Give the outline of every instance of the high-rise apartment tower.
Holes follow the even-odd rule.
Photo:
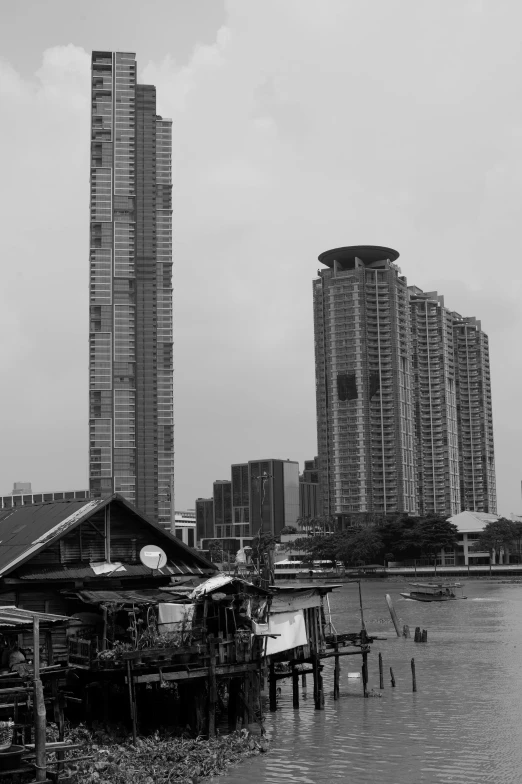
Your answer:
[[[458,422],[461,506],[463,510],[470,510],[495,514],[497,510],[490,369],[488,336],[481,330],[481,322],[473,317],[463,317],[457,313],[453,313],[453,329],[455,348],[457,414]]]
[[[418,503],[415,470],[412,347],[411,319],[407,283],[395,263],[400,253],[389,248],[373,246],[352,246],[323,252],[318,258],[327,268],[318,271],[319,278],[314,281],[314,311],[318,443],[321,490],[325,514],[344,518],[361,512],[368,517],[396,512],[417,513]]]
[[[409,286],[413,343],[414,391],[416,422],[417,472],[420,515],[454,515],[461,511],[459,472],[459,461],[454,342],[453,337],[453,315],[444,305],[444,298],[436,292],[423,292],[420,288]]]
[[[395,513],[450,516],[464,510],[496,513],[495,473],[488,337],[482,332],[480,321],[448,310],[438,292],[425,292],[408,284],[395,263],[399,254],[392,249],[373,246],[354,246],[327,251],[318,258],[328,269],[319,270],[314,285],[315,356],[319,470],[324,514],[334,516],[343,522],[370,522]]]
[[[171,122],[156,115],[156,87],[136,84],[136,57],[132,53],[95,51],[92,55],[91,182],[90,213],[90,491],[93,496],[105,496],[118,491],[154,520],[168,522],[173,506],[174,444],[173,426],[172,283],[172,226],[171,169],[172,135]]]

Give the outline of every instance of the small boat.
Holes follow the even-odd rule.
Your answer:
[[[458,599],[463,599],[468,598],[462,595],[464,586],[460,583],[410,583],[413,590],[409,593],[400,593],[405,598],[425,602],[440,602]],[[460,595],[457,595],[457,589],[460,589]]]

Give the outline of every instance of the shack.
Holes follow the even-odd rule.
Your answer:
[[[150,520],[119,495],[115,494],[106,499],[60,501],[17,507],[0,511],[0,605],[12,605],[27,610],[65,615],[73,619],[67,630],[63,628],[52,630],[52,646],[53,663],[67,662],[75,638],[89,643],[89,657],[95,650],[105,648],[111,630],[102,607],[104,592],[116,592],[121,602],[135,604],[138,595],[153,600],[171,598],[171,594],[162,591],[174,588],[178,582],[189,577],[201,580],[216,573],[216,567],[157,524]],[[163,551],[166,557],[164,567],[151,569],[140,561],[140,552],[148,546]],[[22,635],[19,644],[31,648],[31,637]]]

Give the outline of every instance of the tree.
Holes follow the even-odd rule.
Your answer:
[[[441,516],[430,515],[426,517],[418,519],[410,530],[406,532],[403,538],[403,542],[405,546],[417,549],[421,554],[435,561],[437,554],[443,549],[454,550],[457,544],[458,527]]]
[[[223,554],[222,543],[218,540],[212,540],[208,545],[209,554],[212,562],[217,563],[223,563]]]
[[[383,542],[377,527],[369,527],[367,528],[359,528],[349,529],[343,533],[345,534],[336,553],[336,558],[347,565],[356,565],[369,562],[376,560],[377,556],[381,555],[383,548]]]
[[[515,549],[515,543],[520,540],[520,525],[505,518],[501,518],[486,524],[478,539],[476,540],[472,549],[475,551],[486,551],[490,554],[490,558],[494,560],[494,554],[503,551],[508,553],[510,549]]]

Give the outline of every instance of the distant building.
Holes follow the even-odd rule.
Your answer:
[[[409,286],[411,315],[414,379],[413,396],[415,407],[416,470],[418,482],[419,514],[452,515],[461,510],[456,389],[456,375],[453,330],[453,314],[444,305],[444,298],[436,292],[424,292],[416,286]]]
[[[415,473],[413,385],[410,314],[407,282],[396,263],[399,253],[391,248],[373,246],[352,246],[326,251],[318,259],[326,268],[320,270],[313,284],[314,308],[317,427],[321,485],[324,513],[344,520],[354,513],[380,516],[392,513],[418,514],[418,499]]]
[[[251,535],[256,537],[259,531],[277,536],[285,526],[296,526],[299,515],[299,466],[296,461],[272,459],[248,462],[249,471]]]
[[[317,456],[312,460],[308,460],[304,462],[304,469],[299,478],[299,517],[303,518],[320,517],[323,513],[322,502],[320,493],[319,472],[319,461]]]
[[[61,501],[89,499],[90,495],[88,490],[83,490],[79,491],[59,491],[43,493],[31,493],[17,494],[13,493],[7,496],[0,496],[0,509],[6,509],[20,506],[24,506]],[[31,489],[30,483],[16,483],[16,485],[23,484],[28,485]]]
[[[205,539],[210,539],[214,538],[214,498],[198,498],[195,503],[196,525],[196,538],[198,543]]]
[[[89,481],[92,497],[107,497],[117,491],[154,521],[168,524],[173,506],[174,448],[173,393],[172,276],[172,121],[157,115],[155,86],[137,84],[137,64],[134,52],[93,51],[91,73],[90,238],[89,419]]]
[[[241,464],[232,464],[231,469],[232,495],[232,506],[233,536],[238,537],[250,536],[250,498],[249,475],[249,463],[243,463]]]
[[[440,563],[444,565],[475,565],[502,563],[503,553],[494,554],[491,559],[489,552],[475,552],[471,549],[488,523],[501,519],[499,515],[472,511],[463,511],[450,517],[449,521],[458,527],[458,547],[451,561],[451,554],[443,554]]]
[[[456,389],[459,445],[460,489],[461,509],[495,514],[497,510],[491,387],[488,337],[482,330],[480,321],[472,317],[463,317],[453,312],[453,331],[455,347],[456,373]]]
[[[232,507],[231,484],[231,480],[216,480],[213,484],[213,499],[214,521],[214,536],[218,538],[232,537]]]
[[[196,528],[197,524],[196,519],[196,514],[194,510],[190,510],[186,511],[175,511],[174,515],[175,521],[175,526],[174,535],[185,544],[194,548],[196,547]],[[162,523],[166,531],[171,531],[171,524],[170,523]]]
[[[12,496],[27,495],[31,495],[32,493],[31,482],[14,482],[13,489],[11,493]]]

